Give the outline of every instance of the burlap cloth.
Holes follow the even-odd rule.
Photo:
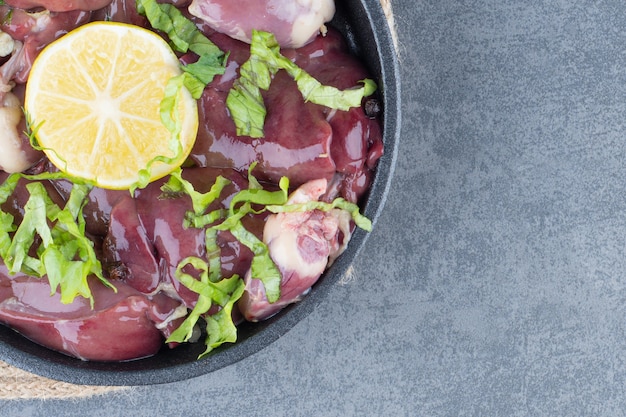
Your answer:
[[[115,391],[125,390],[131,388],[125,387],[93,386],[83,385],[77,385],[69,383],[56,381],[29,373],[14,367],[0,360],[0,400],[35,399],[58,399],[81,398],[104,394]],[[380,0],[391,28],[393,37],[397,48],[397,42],[394,19],[391,7],[391,0]]]
[[[95,386],[77,385],[53,380],[35,375],[21,370],[0,361],[0,400],[21,399],[49,399],[89,397],[114,391],[128,389],[124,387]]]

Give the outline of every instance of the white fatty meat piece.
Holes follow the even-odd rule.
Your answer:
[[[323,30],[324,24],[333,18],[335,11],[334,0],[241,0],[237,1],[227,0],[194,0],[189,7],[189,13],[203,20],[216,31],[226,34],[236,39],[249,43],[253,29],[270,32],[275,35],[280,46],[284,48],[299,48],[312,40]]]

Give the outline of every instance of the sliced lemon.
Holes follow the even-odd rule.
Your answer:
[[[185,88],[180,89],[178,100],[178,117],[181,127],[178,151],[170,149],[172,134],[161,121],[160,106],[168,81],[181,73],[178,59],[166,42],[154,32],[135,26],[111,22],[95,22],[80,27],[55,41],[43,49],[33,64],[26,87],[24,108],[36,130],[36,139],[52,163],[67,174],[94,182],[97,186],[113,189],[126,189],[136,183],[142,170],[157,157],[167,157],[170,161],[151,164],[151,180],[163,177],[182,164],[190,152],[196,137],[198,126],[197,103]]]

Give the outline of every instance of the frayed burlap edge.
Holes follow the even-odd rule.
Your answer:
[[[32,374],[14,367],[4,362],[0,361],[0,400],[33,399],[49,399],[80,398],[89,397],[126,389],[126,387],[119,387],[97,386],[77,385],[53,380]]]
[[[0,400],[35,399],[74,399],[90,397],[121,390],[130,389],[127,387],[94,386],[82,385],[77,385],[53,380],[32,374],[14,367],[4,362],[0,361]],[[397,40],[394,17],[392,11],[391,4],[391,0],[380,0],[389,24],[393,38],[394,43],[397,49]]]

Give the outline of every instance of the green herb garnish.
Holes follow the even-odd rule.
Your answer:
[[[198,299],[194,307],[180,326],[170,336],[166,342],[186,342],[191,338],[195,326],[201,317],[205,319],[207,336],[205,341],[206,349],[199,357],[203,357],[222,344],[236,342],[237,336],[237,330],[232,318],[232,310],[236,302],[243,294],[245,286],[243,280],[236,275],[228,278],[221,278],[220,248],[217,244],[217,228],[207,228],[205,232],[205,244],[207,255],[206,260],[195,257],[185,258],[177,267],[175,278],[192,291],[198,294]],[[207,221],[207,216],[211,216],[211,223],[222,218],[228,214],[220,209],[212,213],[205,213],[207,207],[218,199],[223,189],[231,181],[219,176],[209,191],[205,193],[200,193],[195,190],[192,184],[182,178],[181,171],[178,170],[171,174],[169,181],[161,187],[165,196],[174,196],[185,194],[191,198],[193,211],[188,213],[185,220],[186,227],[199,223],[198,218]],[[200,272],[199,280],[183,271],[188,265]],[[214,305],[220,309],[214,314],[207,314]]]
[[[165,89],[165,95],[160,104],[160,112],[161,120],[171,134],[169,148],[173,153],[173,157],[159,156],[151,160],[146,167],[139,172],[139,180],[131,188],[131,194],[137,188],[143,188],[149,184],[151,176],[151,168],[154,163],[161,162],[169,165],[178,160],[182,150],[180,135],[182,129],[181,120],[178,113],[180,92],[185,87],[196,100],[200,98],[206,85],[212,81],[215,75],[224,74],[227,55],[200,32],[193,22],[188,19],[175,7],[171,4],[164,4],[158,3],[154,0],[136,0],[137,11],[141,14],[146,16],[154,29],[164,32],[169,38],[171,47],[176,51],[183,53],[191,51],[197,54],[199,58],[196,62],[188,65],[181,65],[183,73],[170,79]]]
[[[269,89],[272,78],[280,69],[284,70],[295,80],[304,100],[338,110],[348,110],[353,107],[359,107],[363,98],[374,93],[377,87],[374,81],[370,79],[361,80],[362,87],[344,90],[322,84],[289,59],[281,54],[279,45],[274,35],[270,33],[261,31],[253,31],[250,48],[251,54],[249,59],[240,67],[240,76],[229,93],[226,103],[237,128],[237,134],[258,138],[264,136],[263,129],[266,111],[262,96],[260,91]]]
[[[191,183],[183,178],[180,169],[172,173],[168,181],[162,186],[163,196],[171,198],[187,195],[191,200],[193,209],[185,214],[184,227],[205,228],[206,260],[194,257],[183,260],[177,267],[176,278],[189,289],[198,294],[198,301],[181,326],[172,333],[167,342],[186,342],[192,337],[194,327],[201,317],[205,319],[207,335],[206,342],[207,349],[201,356],[205,355],[223,343],[236,341],[236,329],[231,316],[234,303],[243,295],[244,287],[243,280],[237,276],[221,278],[220,250],[216,241],[218,231],[228,231],[242,244],[249,248],[254,255],[251,265],[251,277],[260,280],[263,284],[268,301],[272,304],[280,299],[281,273],[271,257],[267,245],[243,226],[242,219],[248,214],[260,214],[264,212],[279,213],[316,210],[327,211],[340,208],[350,213],[357,226],[370,231],[372,222],[359,212],[359,207],[341,198],[336,199],[330,203],[315,201],[299,204],[287,204],[288,198],[289,181],[287,177],[282,177],[277,191],[265,190],[252,173],[257,163],[253,163],[248,171],[248,188],[240,191],[232,197],[228,209],[219,209],[208,211],[208,206],[218,199],[224,187],[231,182],[219,175],[209,191],[205,193],[197,192]],[[199,280],[182,271],[188,266],[199,272]],[[208,314],[209,310],[215,307],[219,308],[217,314]]]
[[[182,323],[170,336],[166,342],[186,342],[191,338],[194,328],[200,317],[203,317],[206,323],[206,330],[207,336],[205,341],[206,349],[199,357],[200,358],[211,352],[215,348],[224,343],[235,343],[237,338],[237,330],[232,318],[232,310],[236,301],[243,295],[245,286],[243,282],[237,275],[223,279],[216,279],[214,265],[198,258],[192,257],[183,260],[179,265],[176,272],[176,278],[184,285],[198,294],[198,299],[193,309]],[[183,272],[183,268],[189,265],[201,272],[199,280]],[[219,306],[219,311],[209,316],[208,311],[214,306]],[[216,273],[219,277],[219,268]],[[217,256],[219,261],[219,252]]]
[[[223,74],[225,70],[225,63],[228,55],[221,50],[202,33],[190,19],[186,18],[173,4],[159,3],[155,0],[136,0],[137,11],[141,14],[146,16],[154,29],[164,32],[169,38],[171,47],[177,52],[186,53],[190,51],[198,55],[199,59],[194,63],[182,66],[184,72],[181,76],[181,81],[197,100],[200,97],[205,86],[212,81],[215,75]]]
[[[31,196],[25,205],[23,218],[19,225],[14,222],[14,216],[0,210],[0,256],[11,274],[21,273],[40,278],[47,275],[53,295],[60,287],[61,303],[70,304],[77,295],[90,300],[93,309],[94,300],[88,284],[88,277],[93,275],[110,288],[116,288],[104,277],[101,264],[96,256],[93,242],[86,237],[83,210],[91,186],[83,184],[74,184],[68,200],[63,208],[56,205],[49,196],[42,182],[34,181],[25,186]],[[26,176],[21,174],[11,174],[0,187],[0,205],[5,203],[14,192],[20,178],[44,180],[54,175],[43,175],[39,178]]]

